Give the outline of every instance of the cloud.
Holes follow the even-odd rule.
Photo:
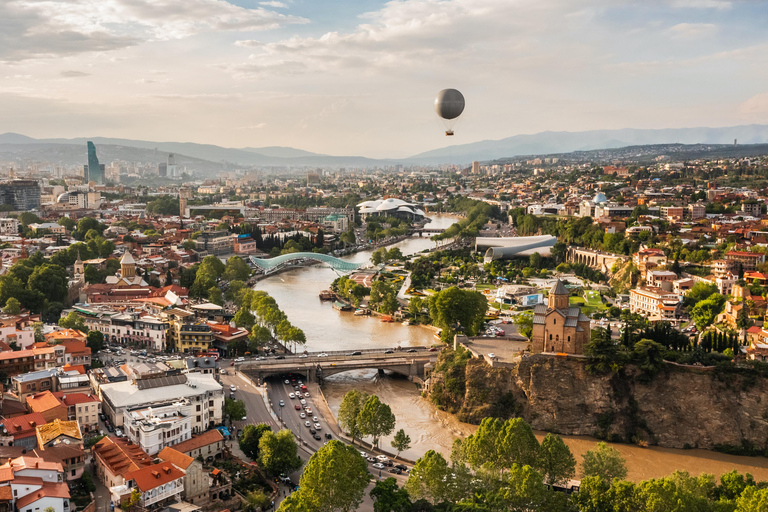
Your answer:
[[[711,36],[716,33],[718,29],[717,25],[710,23],[679,23],[669,28],[668,31],[673,38],[690,39]]]
[[[261,7],[249,9],[220,0],[11,0],[0,3],[0,61],[19,61],[35,58],[71,55],[80,53],[109,51],[136,45],[144,41],[179,39],[205,32],[218,31],[249,31],[274,29],[288,24],[307,23],[306,19],[272,11]]]
[[[288,8],[288,5],[282,2],[276,1],[267,1],[263,2],[260,2],[260,5],[276,8]]]
[[[738,110],[742,117],[747,120],[757,122],[764,122],[768,113],[768,93],[762,93],[751,97],[741,104],[739,106]]]
[[[674,8],[684,8],[707,9],[727,10],[731,9],[732,5],[731,1],[721,0],[673,0],[670,5]]]
[[[71,78],[89,76],[92,74],[84,72],[73,70],[68,70],[60,72],[62,73],[59,74],[64,77]]]
[[[256,40],[239,40],[235,42],[236,47],[237,46],[246,47],[257,47],[262,45],[262,43]]]
[[[266,127],[268,123],[262,122],[255,125],[242,126],[235,128],[238,130],[248,130],[261,129]]]

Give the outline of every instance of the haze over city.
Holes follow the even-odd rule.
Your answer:
[[[321,153],[397,158],[444,146],[542,131],[723,126],[764,122],[768,110],[765,57],[768,46],[768,10],[763,2],[684,0],[661,2],[485,0],[334,1],[112,0],[48,1],[16,0],[0,4],[3,29],[0,38],[0,132],[11,131],[35,137],[116,137],[163,141],[187,141],[233,147],[290,146]],[[447,142],[431,104],[436,92],[448,86],[463,91],[468,105],[454,139]]]

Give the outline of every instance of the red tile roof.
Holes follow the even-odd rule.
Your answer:
[[[174,445],[173,448],[182,453],[186,453],[191,451],[223,440],[223,436],[219,430],[214,429],[197,436],[194,436],[190,439]]]
[[[142,450],[140,446],[131,442],[127,438],[106,437],[101,440],[93,447],[93,451],[104,463],[113,474],[118,475],[124,475],[129,472],[135,471],[152,464],[152,458]]]
[[[9,435],[12,435],[16,438],[23,438],[36,435],[36,426],[43,425],[46,423],[45,418],[38,412],[34,412],[32,413],[3,420],[1,424],[5,427]]]
[[[32,395],[26,397],[26,401],[31,411],[41,413],[61,406],[62,404],[58,398],[54,394],[49,391],[45,391],[43,392]]]
[[[187,455],[186,455],[171,447],[166,447],[159,452],[158,456],[161,460],[169,462],[181,469],[186,470],[195,459]]]
[[[52,394],[59,399],[68,406],[76,405],[82,403],[101,402],[97,396],[84,393],[69,393],[59,391]]]
[[[137,486],[141,492],[146,492],[159,486],[164,485],[172,481],[183,477],[184,473],[175,467],[170,463],[156,464],[125,474],[124,478],[127,480],[134,480]]]
[[[61,498],[71,498],[67,484],[62,482],[45,482],[40,489],[36,490],[17,500],[16,505],[17,509],[22,509],[41,499],[46,497]]]

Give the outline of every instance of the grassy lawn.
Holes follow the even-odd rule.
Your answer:
[[[475,288],[477,291],[492,290],[493,290],[497,289],[497,287],[491,284],[476,284]]]
[[[606,308],[601,299],[600,293],[596,291],[592,290],[587,290],[589,291],[585,291],[586,302],[589,306],[600,309]]]
[[[582,306],[585,304],[585,300],[581,297],[569,297],[569,304],[572,306]]]

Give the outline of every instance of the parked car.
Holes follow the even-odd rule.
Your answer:
[[[380,469],[385,469],[385,466],[383,464],[379,463],[374,463],[373,466],[373,468]]]
[[[316,434],[313,435],[314,439],[319,440],[321,440],[322,439],[320,435]]]
[[[376,458],[381,462],[385,462],[389,460],[387,456],[383,455],[378,455]]]

